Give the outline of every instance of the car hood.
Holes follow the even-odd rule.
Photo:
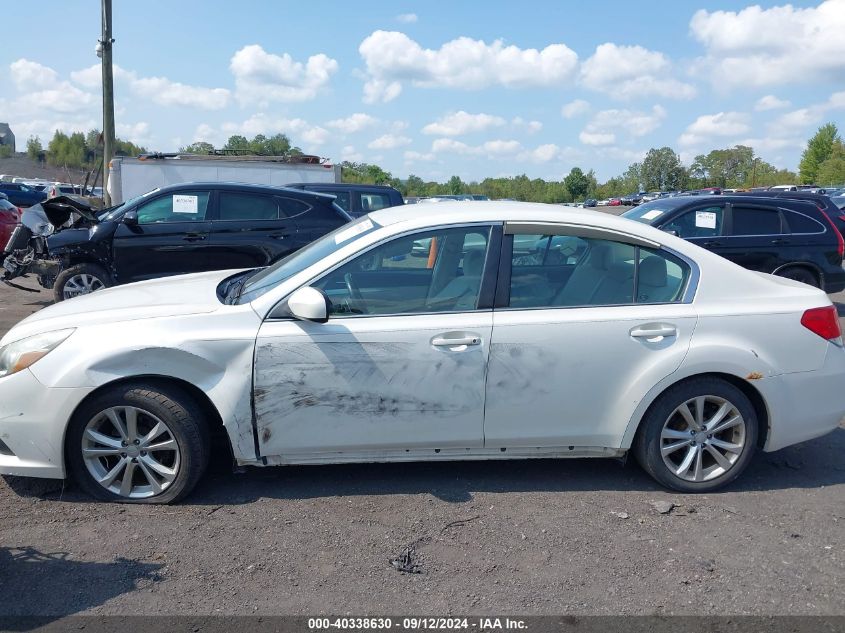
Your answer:
[[[170,277],[109,288],[52,305],[31,315],[19,323],[0,340],[0,345],[39,333],[68,328],[163,317],[182,316],[214,312],[223,306],[216,293],[219,282],[239,271],[227,270]]]
[[[78,197],[74,196],[61,195],[45,200],[41,204],[51,224],[56,227],[64,225],[71,217],[74,212],[92,224],[97,224],[99,221],[96,216],[95,211],[88,203]]]

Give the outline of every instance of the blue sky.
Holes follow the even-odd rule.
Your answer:
[[[561,179],[573,166],[594,169],[601,180],[618,174],[652,147],[671,146],[689,163],[696,154],[738,143],[751,144],[760,156],[780,167],[795,169],[807,138],[826,120],[845,126],[845,1],[776,3],[663,1],[570,3],[557,1],[395,2],[172,1],[116,2],[114,8],[117,135],[163,152],[199,139],[221,145],[229,135],[283,132],[306,151],[333,159],[375,162],[402,178],[410,173],[442,181],[455,173],[466,180],[525,173],[532,177]],[[100,127],[99,67],[93,50],[100,33],[98,0],[46,2],[53,23],[65,25],[60,36],[16,37],[0,50],[0,120],[11,123],[21,151],[29,134],[49,138],[53,131]],[[8,25],[33,21],[26,3],[14,3],[3,11]]]

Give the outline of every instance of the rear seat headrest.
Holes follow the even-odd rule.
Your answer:
[[[598,242],[594,242],[591,247],[589,254],[589,263],[592,268],[603,270],[607,270],[613,262],[613,251],[609,243]]]
[[[668,278],[666,260],[661,257],[655,256],[649,256],[641,260],[638,273],[640,284],[656,287],[662,287],[666,286],[668,282]]]

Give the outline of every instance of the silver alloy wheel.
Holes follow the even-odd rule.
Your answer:
[[[706,395],[688,400],[676,408],[669,416],[664,424],[660,438],[660,449],[664,463],[675,476],[690,482],[701,482],[708,481],[723,475],[730,470],[740,457],[745,447],[746,431],[744,418],[734,404],[720,396]]]
[[[101,280],[92,275],[84,273],[80,273],[69,278],[62,289],[64,299],[69,299],[74,297],[91,293],[104,288],[105,286]]]
[[[164,422],[149,412],[133,406],[119,406],[104,410],[92,418],[83,431],[81,449],[85,465],[93,478],[108,491],[126,498],[139,499],[158,495],[168,488],[177,477],[180,465],[180,450],[172,432]]]

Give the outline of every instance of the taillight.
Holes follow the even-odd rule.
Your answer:
[[[828,222],[833,229],[833,231],[837,238],[838,242],[838,253],[841,258],[845,257],[845,242],[841,233],[836,227],[827,213],[823,212],[821,214]]]
[[[806,310],[803,314],[801,320],[802,325],[820,337],[830,340],[841,342],[841,332],[837,310],[833,305]]]

